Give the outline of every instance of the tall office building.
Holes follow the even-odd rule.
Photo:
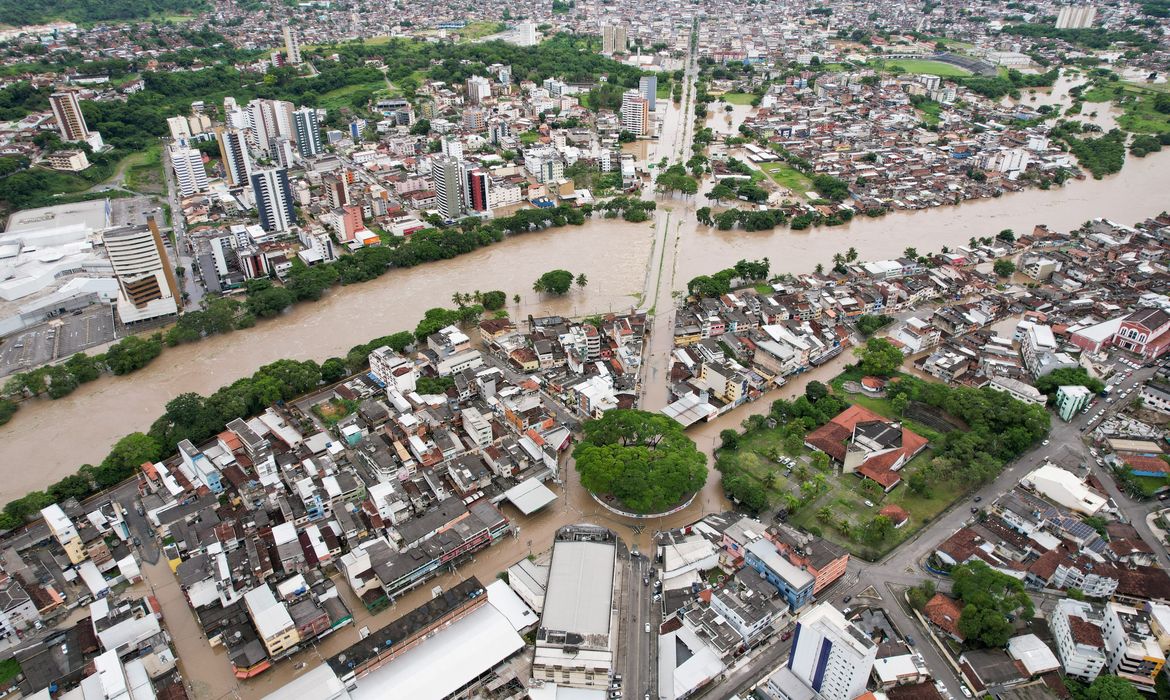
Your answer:
[[[177,313],[180,293],[173,268],[168,258],[157,223],[153,217],[148,217],[148,226],[128,226],[110,229],[102,233],[102,238],[118,284],[117,312],[121,322],[128,324]]]
[[[650,130],[649,104],[640,91],[635,89],[624,92],[620,111],[622,128],[640,137],[649,134]]]
[[[219,127],[215,130],[219,146],[221,158],[229,186],[242,186],[250,181],[252,165],[246,142],[244,132],[238,129]]]
[[[457,219],[461,212],[462,194],[460,161],[448,155],[434,159],[432,166],[432,175],[439,213],[444,219]]]
[[[287,63],[291,65],[299,65],[302,61],[299,39],[296,30],[286,24],[283,30],[286,52],[285,50]]]
[[[602,54],[611,55],[617,53],[625,53],[627,48],[627,38],[626,27],[623,25],[603,25],[602,30]]]
[[[265,231],[289,231],[296,221],[291,190],[286,169],[280,168],[270,168],[254,172],[251,176],[251,182],[261,225]]]
[[[467,188],[468,198],[468,204],[471,209],[477,211],[487,211],[489,208],[489,195],[490,179],[488,173],[480,169],[475,169],[468,172],[467,176],[468,184]]]
[[[64,90],[50,94],[50,104],[60,132],[62,139],[66,141],[86,141],[90,134],[80,105],[80,101],[75,90]]]
[[[202,158],[202,154],[199,150],[187,147],[170,147],[169,155],[180,195],[185,197],[198,192],[206,190],[208,186],[208,180]]]
[[[466,82],[467,98],[468,104],[475,105],[479,105],[491,97],[491,83],[486,77],[476,75],[468,78]]]
[[[293,112],[293,121],[295,128],[297,146],[302,157],[310,157],[323,152],[321,134],[318,122],[317,109],[308,107],[303,107]]]
[[[1088,28],[1092,26],[1096,15],[1096,8],[1091,5],[1066,5],[1059,8],[1055,26],[1058,29],[1075,29]]]
[[[792,673],[826,700],[853,700],[866,691],[866,685],[876,659],[877,647],[874,642],[846,619],[841,612],[827,602],[820,604],[803,615],[797,623],[787,666]]]
[[[641,76],[639,83],[639,91],[648,104],[648,109],[651,113],[656,111],[657,76]]]

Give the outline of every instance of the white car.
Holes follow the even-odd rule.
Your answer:
[[[869,500],[865,500],[864,503],[866,506],[871,508],[874,507],[874,503]]]
[[[1047,446],[1050,444],[1050,440],[1046,439],[1042,442],[1042,446]]]

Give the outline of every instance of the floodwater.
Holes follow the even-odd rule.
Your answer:
[[[729,508],[719,484],[719,473],[711,467],[706,486],[687,509],[669,517],[645,522],[648,527],[636,535],[631,528],[633,521],[617,517],[600,507],[580,485],[570,462],[562,468],[562,485],[549,484],[558,496],[557,501],[528,519],[509,506],[503,506],[503,513],[518,526],[515,534],[476,554],[470,561],[400,597],[392,608],[370,616],[340,575],[333,578],[354,618],[354,624],[337,631],[253,679],[238,681],[233,675],[223,647],[211,648],[205,641],[176,580],[164,561],[153,567],[144,564],[145,584],[161,603],[166,624],[174,640],[181,670],[189,681],[189,692],[195,700],[229,698],[260,699],[358,641],[362,626],[374,632],[429,599],[433,587],[449,588],[473,575],[486,585],[494,581],[496,574],[530,554],[539,554],[549,548],[556,530],[570,524],[586,522],[611,528],[630,545],[636,544],[643,551],[649,551],[654,532],[689,524],[706,514],[722,512]],[[710,456],[722,429],[737,428],[749,415],[768,412],[771,401],[781,397],[791,398],[803,393],[806,382],[816,379],[827,381],[851,358],[847,354],[800,377],[761,400],[690,431],[700,450]]]
[[[1028,191],[946,207],[893,214],[877,219],[859,218],[843,226],[802,231],[720,231],[696,224],[694,210],[703,198],[659,195],[659,211],[652,225],[597,218],[582,225],[520,236],[458,258],[389,273],[377,280],[334,290],[318,303],[301,305],[279,319],[260,323],[254,328],[167,350],[153,364],[126,378],[105,377],[58,401],[38,400],[27,403],[8,425],[0,427],[0,504],[73,473],[80,464],[99,462],[117,439],[129,432],[147,429],[169,399],[185,391],[207,394],[280,358],[324,360],[377,336],[413,327],[425,308],[451,305],[451,293],[502,289],[509,295],[508,310],[514,319],[547,313],[575,316],[654,305],[668,328],[670,292],[685,288],[687,279],[733,265],[737,260],[769,257],[774,272],[805,273],[819,263],[829,265],[834,254],[855,246],[863,259],[894,257],[911,245],[924,254],[1009,228],[1022,235],[1039,223],[1065,231],[1099,215],[1128,225],[1170,208],[1170,155],[1162,153],[1128,161],[1121,173],[1102,180],[1069,181],[1062,189]],[[653,143],[650,156],[685,160],[690,140],[689,104],[680,109],[663,99],[666,110],[662,138]],[[586,274],[590,284],[561,298],[540,297],[531,291],[531,284],[542,272],[559,267]],[[521,294],[520,306],[510,303],[512,294]],[[725,122],[726,114],[711,119]]]

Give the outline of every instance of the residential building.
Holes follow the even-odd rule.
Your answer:
[[[1166,414],[1170,414],[1170,384],[1159,381],[1152,380],[1140,388],[1140,392],[1143,408]]]
[[[79,564],[87,558],[86,549],[77,529],[72,521],[58,504],[51,504],[40,511],[51,534],[61,547],[72,564]]]
[[[652,123],[649,114],[649,102],[638,89],[632,89],[624,92],[620,112],[622,129],[630,132],[639,137],[649,135]]]
[[[844,617],[842,613],[827,602],[817,606],[800,618],[793,633],[793,642],[787,665],[793,674],[825,700],[853,700],[865,693],[867,682],[877,656],[877,645]]]
[[[183,147],[176,147],[172,146],[169,150],[169,156],[176,178],[176,182],[180,195],[184,197],[206,190],[208,186],[208,180],[201,153],[198,149]]]
[[[725,588],[712,590],[710,600],[711,608],[722,616],[731,627],[741,636],[744,646],[750,647],[765,638],[770,633],[775,615],[773,608],[757,594],[748,589],[742,592],[737,592]]]
[[[491,182],[490,177],[486,171],[480,169],[470,170],[467,175],[468,185],[466,190],[469,208],[475,211],[488,211],[490,207],[490,188]]]
[[[149,217],[147,226],[127,226],[107,230],[102,233],[102,240],[115,273],[118,284],[117,312],[122,322],[128,324],[177,313],[180,293],[173,266],[169,260],[155,218]]]
[[[625,53],[627,49],[627,28],[623,25],[612,25],[608,24],[602,26],[602,53],[606,55],[611,55],[617,53]]]
[[[491,98],[491,81],[485,77],[476,75],[468,78],[466,82],[467,98],[467,103],[471,105],[478,105]]]
[[[1055,401],[1055,406],[1058,414],[1062,420],[1069,422],[1073,420],[1092,400],[1093,394],[1088,388],[1080,385],[1072,385],[1068,386],[1059,386]]]
[[[1049,619],[1049,625],[1065,674],[1090,683],[1100,674],[1106,662],[1105,643],[1102,630],[1103,618],[1101,611],[1087,602],[1063,598],[1057,604]]]
[[[79,172],[86,169],[91,165],[85,150],[76,150],[70,149],[64,150],[56,151],[47,155],[46,160],[49,167],[56,170],[75,172]]]
[[[648,104],[648,109],[651,113],[656,111],[657,87],[657,76],[653,75],[645,75],[640,78],[639,85],[639,91]]]
[[[432,165],[432,175],[437,202],[437,207],[440,216],[446,219],[458,219],[462,210],[461,166],[458,160],[449,156],[443,156],[435,159]]]
[[[16,636],[41,619],[41,614],[28,593],[17,580],[9,576],[6,572],[0,571],[0,645],[6,645],[7,641],[14,641]]]
[[[1043,406],[1047,401],[1047,397],[1030,384],[1014,378],[1003,376],[993,376],[987,385],[988,388],[1008,394],[1017,400],[1026,403]]]
[[[744,549],[744,563],[758,573],[777,589],[785,598],[794,612],[811,602],[815,581],[815,577],[781,556],[773,543],[765,539],[758,539],[746,545]]]
[[[297,31],[291,26],[286,24],[283,29],[285,45],[285,52],[286,60],[289,65],[299,65],[302,61],[300,42]]]
[[[303,107],[292,114],[298,151],[302,157],[307,158],[320,154],[323,150],[317,110],[310,107]]]
[[[284,602],[277,600],[270,586],[265,584],[252,589],[244,595],[244,602],[252,621],[269,656],[278,657],[287,652],[300,641],[300,634]]]
[[[296,222],[296,218],[287,170],[283,168],[269,168],[254,172],[250,178],[261,225],[265,231],[272,232],[289,231]]]
[[[219,147],[221,159],[229,186],[235,187],[242,186],[250,182],[252,171],[252,163],[244,132],[240,129],[217,127],[215,132]]]
[[[369,356],[369,361],[371,373],[388,388],[393,388],[405,394],[416,390],[417,372],[415,366],[411,361],[387,346],[382,346],[372,351]]]
[[[90,133],[85,118],[82,112],[77,92],[73,90],[62,90],[51,94],[49,100],[62,140],[70,142],[88,141]]]
[[[1105,605],[1104,616],[1104,633],[1106,662],[1110,672],[1127,679],[1148,691],[1152,691],[1157,677],[1165,663],[1165,657],[1151,629],[1149,613],[1110,600]]]
[[[1072,5],[1063,5],[1059,8],[1055,25],[1056,29],[1080,29],[1092,27],[1096,14],[1096,9],[1093,5],[1083,4],[1074,4]]]

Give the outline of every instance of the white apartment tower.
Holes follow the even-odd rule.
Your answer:
[[[176,178],[176,182],[180,195],[185,197],[207,189],[208,185],[208,180],[202,158],[202,154],[199,150],[187,147],[170,147],[169,155]]]
[[[468,78],[466,82],[467,96],[467,103],[473,105],[479,105],[491,97],[491,83],[486,77],[476,75]]]
[[[218,127],[216,131],[217,140],[219,144],[221,158],[227,178],[229,186],[242,186],[251,181],[252,164],[245,137],[244,132],[238,129]]]
[[[296,221],[290,185],[286,168],[270,168],[254,172],[250,178],[261,225],[265,231],[289,231]]]
[[[291,65],[297,65],[301,63],[302,59],[299,39],[295,30],[291,27],[286,25],[283,30],[286,52],[287,63]]]
[[[461,169],[459,160],[449,156],[444,156],[435,159],[432,165],[432,175],[439,213],[444,219],[457,219],[461,212],[462,206]]]
[[[1091,5],[1065,5],[1060,7],[1057,17],[1055,27],[1058,29],[1075,29],[1088,28],[1092,26],[1096,15],[1096,8]]]
[[[624,92],[620,111],[622,128],[640,137],[649,134],[650,130],[649,103],[638,90],[632,89]]]
[[[611,55],[617,53],[625,53],[627,46],[627,38],[626,27],[623,25],[603,25],[602,30],[602,53],[606,55]]]
[[[873,641],[846,619],[841,612],[827,602],[820,604],[802,616],[797,624],[787,666],[794,674],[826,700],[852,700],[866,691],[866,685],[876,658],[877,648]]]
[[[86,141],[89,137],[90,132],[81,109],[80,102],[76,92],[72,90],[64,90],[50,94],[50,104],[62,139],[66,141]]]
[[[317,110],[310,107],[303,107],[293,112],[293,121],[295,128],[297,148],[301,156],[306,158],[317,155],[323,150]]]

